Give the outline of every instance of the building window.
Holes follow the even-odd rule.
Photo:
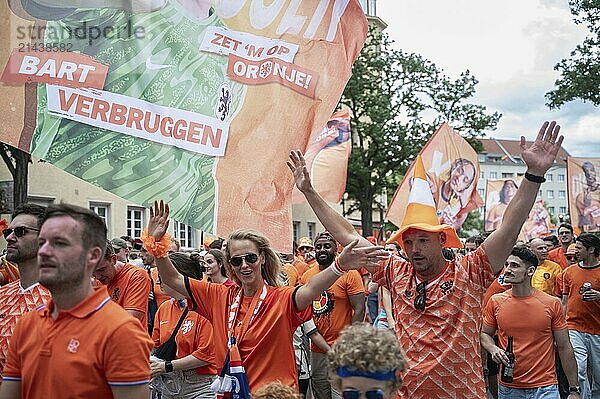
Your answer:
[[[478,162],[485,162],[486,160],[486,155],[484,154],[478,154]]]
[[[553,180],[553,174],[548,173],[548,174],[545,175],[545,177],[548,182],[552,182]]]
[[[502,174],[502,178],[510,178],[514,177],[514,173],[504,173],[504,171]]]
[[[293,221],[293,241],[297,243],[300,237],[301,231],[300,233],[301,226],[301,222],[299,221]]]
[[[564,190],[559,190],[558,194],[558,198],[561,199],[565,199],[566,197],[566,191]]]
[[[490,176],[489,174],[490,179],[497,179],[497,172],[494,171],[490,172]]]
[[[376,10],[376,0],[368,0],[367,3],[368,8],[367,13],[367,14],[371,16],[375,16],[377,15]]]
[[[314,222],[309,222],[307,223],[308,229],[308,237],[312,240],[314,240],[316,233],[316,223]]]
[[[91,210],[99,216],[104,222],[110,234],[109,222],[110,218],[110,205],[111,204],[90,202],[89,205],[89,209]]]
[[[552,190],[547,190],[546,193],[547,198],[549,199],[553,199],[554,197],[554,191]]]
[[[565,215],[566,213],[567,215],[567,207],[563,206],[559,207],[559,214]]]
[[[30,196],[28,196],[28,203],[34,204],[46,207],[54,203],[54,198],[50,197]]]
[[[562,183],[563,182],[565,181],[565,175],[563,174],[558,174],[557,179],[557,181]]]
[[[174,236],[179,242],[182,248],[187,249],[194,248],[194,232],[192,227],[183,223],[175,221],[174,224]]]
[[[542,197],[543,193],[541,189],[538,191],[537,197],[540,198]]]
[[[555,211],[555,207],[551,206],[549,207],[548,208],[548,212],[553,215],[554,215]]]
[[[477,191],[480,197],[484,198],[485,193],[485,189],[478,189]]]
[[[485,213],[485,207],[483,206],[479,208],[479,211],[481,215],[484,215]]]
[[[135,239],[140,238],[145,224],[144,218],[145,214],[145,208],[137,207],[127,207],[127,235]]]
[[[483,171],[480,172],[480,177],[481,179],[485,179],[485,172]]]

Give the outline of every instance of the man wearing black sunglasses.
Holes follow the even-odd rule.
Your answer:
[[[7,242],[6,260],[17,265],[21,279],[0,287],[0,372],[3,368],[7,353],[9,340],[12,335],[16,323],[22,314],[33,309],[50,298],[50,293],[38,283],[37,251],[38,247],[37,241],[40,226],[44,219],[45,207],[33,204],[23,204],[12,213],[12,220],[8,227],[2,232]]]
[[[559,227],[557,231],[560,246],[552,250],[548,253],[548,259],[559,264],[563,270],[567,268],[569,264],[565,254],[570,244],[574,243],[574,238],[573,229],[571,225],[566,223],[562,223]]]
[[[482,370],[479,337],[483,296],[486,289],[500,272],[534,203],[546,171],[553,165],[563,140],[556,122],[544,122],[534,143],[529,144],[521,137],[522,158],[527,167],[524,180],[506,209],[502,223],[477,250],[459,259],[448,261],[442,256],[442,247],[461,248],[461,244],[452,226],[440,225],[423,164],[419,157],[414,169],[414,180],[401,229],[390,239],[398,241],[405,251],[409,262],[393,257],[387,262],[381,262],[373,271],[373,280],[389,289],[392,295],[394,313],[397,317],[396,333],[412,367],[405,379],[405,385],[399,392],[400,398],[423,399],[478,399],[486,396]],[[303,155],[298,151],[291,151],[288,163],[296,184],[325,228],[344,246],[359,238],[358,247],[371,246],[368,241],[360,236],[346,219],[327,204],[313,188]]]

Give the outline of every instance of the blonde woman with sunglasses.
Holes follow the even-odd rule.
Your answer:
[[[160,243],[168,228],[169,207],[161,201],[154,204],[148,226],[149,245],[154,253],[162,281],[189,299],[189,307],[213,323],[216,363],[220,367],[230,360],[231,373],[245,371],[245,376],[223,374],[213,387],[219,393],[248,388],[253,393],[264,384],[277,380],[297,390],[297,373],[292,340],[293,333],[300,324],[311,318],[311,302],[348,270],[363,266],[371,268],[389,256],[381,247],[355,248],[357,241],[347,246],[334,264],[321,272],[304,286],[292,287],[283,287],[279,279],[281,262],[271,247],[268,239],[258,232],[250,230],[236,230],[227,238],[226,259],[225,265],[229,275],[238,285],[230,287],[184,277],[174,268],[167,256],[162,254],[161,245],[152,246],[152,242]]]

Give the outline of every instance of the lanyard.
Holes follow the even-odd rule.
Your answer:
[[[229,307],[228,334],[228,347],[235,343],[239,346],[239,343],[245,335],[250,325],[258,314],[267,295],[267,287],[263,280],[260,288],[253,296],[251,304],[246,313],[243,321],[240,322],[241,327],[237,339],[234,336],[235,325],[241,305],[241,301],[243,290],[241,287],[233,303]]]

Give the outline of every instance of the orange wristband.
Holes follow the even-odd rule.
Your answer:
[[[165,233],[158,243],[153,236],[149,235],[147,229],[142,232],[141,240],[144,246],[148,253],[158,258],[162,258],[166,257],[170,248],[171,242],[171,238],[169,234]]]
[[[339,262],[339,257],[336,257],[335,262],[335,267],[339,270],[343,272],[347,272],[348,270],[341,267],[340,263]]]

